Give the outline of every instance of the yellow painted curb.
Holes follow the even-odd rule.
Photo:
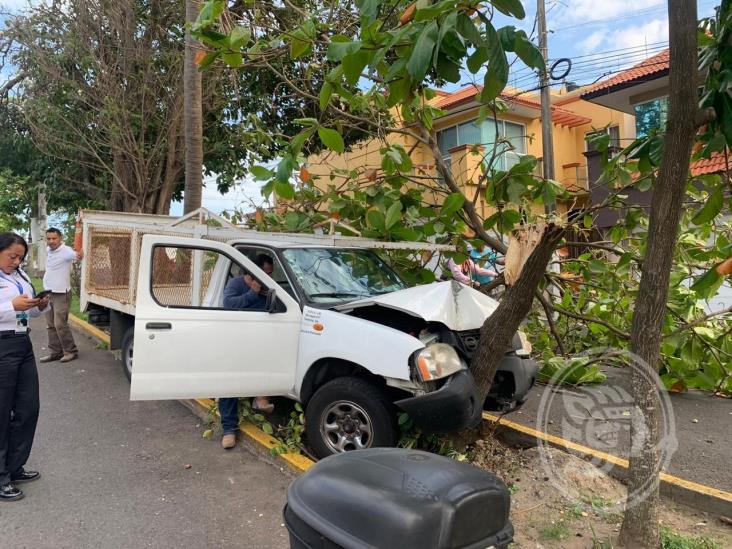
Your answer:
[[[242,422],[239,429],[241,433],[250,439],[270,450],[278,445],[278,441],[263,431],[253,424],[248,422]],[[283,460],[292,468],[301,473],[306,471],[316,463],[314,461],[300,454],[290,452],[277,455]],[[90,324],[82,319],[70,314],[69,319],[74,325],[88,334],[100,340],[108,345],[110,344],[110,338],[108,334]],[[195,403],[199,406],[202,411],[207,412],[215,402],[210,399],[195,399]]]
[[[93,326],[87,322],[82,319],[71,314],[69,314],[69,320],[78,328],[86,332],[87,334],[100,340],[110,346],[110,336],[103,331]]]
[[[482,416],[485,420],[500,424],[513,430],[547,442],[553,445],[607,462],[627,470],[629,466],[628,460],[575,443],[557,436],[542,432],[518,423],[484,412]],[[706,496],[710,496],[732,504],[732,493],[690,481],[665,473],[660,474],[661,481],[670,485]]]
[[[252,423],[245,421],[239,425],[239,431],[248,438],[270,450],[279,444],[275,438],[269,435]],[[301,473],[306,471],[316,463],[314,461],[298,453],[289,452],[276,455],[286,462],[293,469]],[[203,411],[208,412],[215,403],[213,399],[195,399],[195,401]],[[217,410],[216,415],[219,415]]]

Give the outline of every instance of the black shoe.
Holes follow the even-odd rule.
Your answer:
[[[23,492],[12,484],[13,483],[9,483],[4,485],[0,486],[0,501],[12,501],[22,499],[24,496]]]
[[[11,481],[16,484],[21,483],[30,482],[36,480],[40,477],[40,473],[35,471],[30,471],[22,470],[18,473],[11,475]]]

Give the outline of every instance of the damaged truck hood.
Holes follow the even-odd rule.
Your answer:
[[[479,329],[487,317],[494,312],[498,305],[495,300],[472,288],[454,281],[448,281],[424,285],[346,303],[333,307],[337,311],[346,312],[359,308],[374,306],[381,306],[397,310],[423,319],[428,322],[439,322],[452,330],[459,331]]]

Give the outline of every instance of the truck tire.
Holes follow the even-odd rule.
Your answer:
[[[307,405],[305,413],[305,430],[309,444],[317,457],[322,458],[334,454],[352,450],[379,447],[394,447],[397,442],[396,412],[393,405],[379,388],[363,379],[351,377],[341,377],[328,382],[317,390]]]
[[[122,368],[128,380],[131,381],[132,368],[133,362],[134,327],[130,327],[125,333],[122,340],[121,353]]]

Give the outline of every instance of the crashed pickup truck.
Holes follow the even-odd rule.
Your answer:
[[[509,411],[523,403],[534,383],[538,367],[530,357],[530,344],[519,331],[504,355],[489,396],[481,402],[468,365],[478,344],[480,327],[497,306],[493,298],[453,281],[410,287],[372,250],[356,246],[338,246],[318,241],[253,233],[226,242],[173,234],[169,231],[145,231],[133,256],[137,265],[134,311],[124,319],[110,322],[128,326],[121,347],[126,370],[131,377],[131,399],[136,400],[223,397],[284,396],[303,403],[308,443],[319,457],[356,449],[395,445],[398,439],[397,414],[402,410],[425,431],[446,432],[479,423],[483,409]],[[231,309],[224,306],[223,293],[228,281],[247,274],[261,283],[265,303],[258,309]],[[89,248],[84,260],[114,263],[115,245],[110,241],[106,246],[110,257],[95,258],[105,252]],[[273,271],[269,275],[254,263],[264,255],[272,261]]]

